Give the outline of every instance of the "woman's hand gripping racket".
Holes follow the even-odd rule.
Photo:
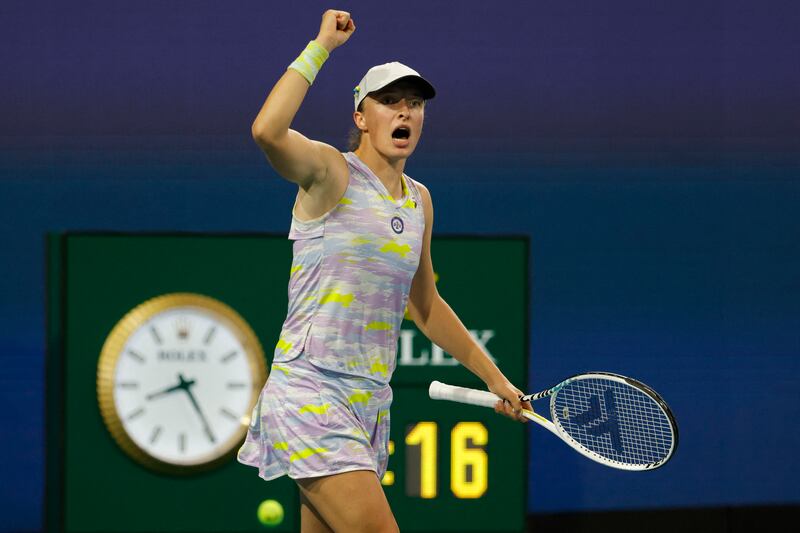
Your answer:
[[[678,443],[678,429],[675,419],[666,403],[655,391],[639,381],[613,373],[594,372],[572,376],[549,389],[519,398],[524,402],[550,397],[550,412],[552,421],[532,411],[523,410],[523,416],[547,429],[584,456],[609,467],[633,471],[652,470],[665,464],[673,455]],[[491,392],[448,385],[435,381],[430,384],[429,394],[432,399],[441,399],[493,408],[500,398]]]

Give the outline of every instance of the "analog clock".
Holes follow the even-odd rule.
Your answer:
[[[128,455],[147,467],[160,472],[183,474],[210,469],[231,459],[246,434],[251,412],[266,378],[266,368],[263,350],[254,332],[239,314],[224,303],[204,295],[189,293],[171,293],[145,301],[126,314],[111,331],[103,346],[98,365],[97,391],[102,417],[113,438]]]

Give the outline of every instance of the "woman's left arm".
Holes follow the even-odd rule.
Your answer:
[[[518,414],[520,408],[531,409],[529,402],[521,403],[518,397],[524,394],[512,384],[508,380],[475,340],[452,309],[439,294],[436,288],[430,250],[433,220],[433,208],[430,194],[427,188],[417,183],[421,192],[425,221],[425,228],[419,265],[410,289],[408,304],[409,313],[419,329],[433,342],[455,358],[468,369],[483,380],[491,391],[508,402],[497,402],[494,410],[517,420],[527,422],[525,418]]]

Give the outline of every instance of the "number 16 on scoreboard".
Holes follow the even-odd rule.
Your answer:
[[[455,497],[461,499],[472,499],[482,497],[488,488],[488,456],[485,448],[488,443],[488,431],[482,422],[462,422],[455,423],[450,432],[450,490]],[[438,492],[439,430],[439,423],[431,421],[422,421],[407,426],[405,433],[406,458],[405,473],[405,492],[407,496],[428,499],[437,498]],[[388,470],[382,481],[384,485],[394,485],[394,473]],[[391,455],[394,451],[394,442],[390,440],[389,451]]]

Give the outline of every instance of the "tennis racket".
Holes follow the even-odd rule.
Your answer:
[[[532,411],[523,410],[523,416],[545,428],[560,438],[582,455],[604,465],[619,469],[635,471],[652,470],[665,464],[674,454],[678,441],[677,423],[667,404],[653,389],[636,380],[608,372],[592,372],[573,376],[542,392],[520,397],[521,401],[534,401],[550,396],[550,420]],[[448,385],[435,381],[430,384],[429,393],[431,398],[489,407],[493,407],[500,398],[491,392]]]

